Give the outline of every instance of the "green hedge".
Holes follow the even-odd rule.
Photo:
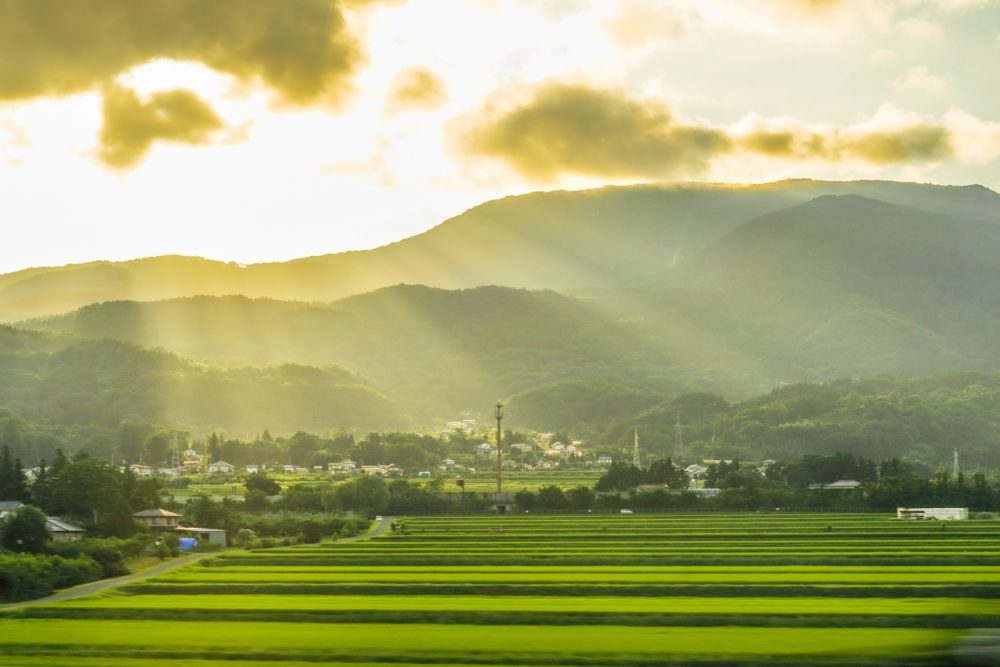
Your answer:
[[[55,590],[96,580],[102,578],[102,568],[97,562],[86,556],[68,558],[52,555],[0,555],[0,599],[6,602],[32,599],[49,595]]]

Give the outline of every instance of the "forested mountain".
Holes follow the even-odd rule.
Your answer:
[[[195,364],[169,353],[150,351],[112,340],[82,340],[67,336],[57,337],[0,327],[0,409],[9,409],[26,420],[72,426],[116,427],[124,419],[179,425],[199,431],[223,429],[238,433],[256,433],[266,429],[293,432],[301,428],[328,429],[340,427],[364,429],[396,429],[412,424],[395,403],[356,374],[338,366],[314,367],[288,364],[265,368],[218,369]]]
[[[50,268],[35,268],[0,276],[0,323],[60,313],[93,303],[118,300],[160,300],[186,296],[235,294],[295,301],[329,301],[399,283],[422,284],[452,289],[491,285],[561,290],[634,285],[660,274],[664,267],[677,267],[728,232],[756,217],[791,207],[826,194],[856,194],[899,205],[995,223],[1000,220],[1000,196],[978,185],[963,188],[888,182],[830,182],[799,180],[752,186],[704,185],[697,184],[614,187],[578,192],[555,191],[506,198],[482,204],[422,234],[377,249],[312,257],[286,262],[244,266],[189,257],[159,257],[122,262],[99,262]]]
[[[956,432],[968,437],[980,459],[991,459],[995,375],[956,387],[899,383],[880,393],[861,380],[830,380],[891,374],[906,377],[1000,369],[1000,195],[981,187],[945,187],[902,183],[789,181],[761,186],[650,186],[533,194],[489,202],[416,237],[380,249],[247,267],[174,257],[27,271],[0,277],[0,312],[5,317],[80,309],[27,321],[0,334],[0,403],[31,420],[108,423],[132,416],[188,428],[293,431],[303,428],[433,428],[464,410],[482,411],[497,398],[509,398],[513,424],[550,430],[572,428],[620,445],[634,424],[668,439],[679,411],[708,455],[875,450],[938,459]],[[778,408],[773,400],[747,420],[743,400],[788,385],[808,396],[779,421],[766,421]],[[870,416],[885,408],[895,415],[891,427]],[[826,406],[801,412],[819,394]]]
[[[671,369],[670,356],[648,347],[627,328],[589,309],[584,301],[550,292],[491,287],[453,291],[401,285],[323,305],[248,299],[244,297],[199,297],[152,303],[116,302],[94,305],[68,315],[30,323],[34,327],[95,339],[112,338],[150,347],[162,347],[191,358],[231,366],[292,362],[306,364],[339,364],[357,370],[389,393],[424,425],[453,418],[459,410],[477,410],[501,397],[551,382],[626,380],[663,390],[681,388],[681,374]]]
[[[95,339],[110,338],[168,350],[199,361],[230,367],[286,363],[342,365],[366,376],[424,425],[505,397],[559,382],[626,384],[636,392],[716,391],[734,399],[764,392],[777,384],[879,374],[924,375],[955,370],[1000,370],[1000,297],[992,287],[1000,283],[1000,223],[988,214],[996,195],[980,188],[943,188],[905,184],[859,183],[855,187],[940,208],[952,205],[961,215],[887,203],[859,195],[825,195],[735,224],[740,201],[763,204],[825,188],[831,184],[804,182],[747,189],[631,189],[538,195],[537,211],[549,206],[563,211],[591,197],[594,207],[578,206],[577,230],[605,228],[598,204],[635,213],[627,227],[637,235],[620,234],[608,257],[621,257],[630,243],[637,258],[617,285],[575,290],[572,295],[492,286],[454,291],[402,284],[324,304],[230,297],[194,297],[147,303],[128,301],[95,304],[66,315],[29,321],[22,326]],[[653,244],[656,206],[675,213],[684,207],[712,212],[702,219],[666,214],[660,232],[688,228],[689,251],[676,261],[653,262],[652,256],[677,242]],[[593,281],[610,283],[612,270],[592,257],[581,261],[593,269]],[[525,204],[526,198],[511,198],[483,210],[495,212]],[[569,220],[559,219],[540,226],[569,236]],[[589,392],[582,391],[578,405],[564,406],[570,412],[586,410]],[[454,220],[425,235],[421,244],[458,224]],[[510,266],[532,268],[521,256]],[[513,228],[525,226],[510,212]]]

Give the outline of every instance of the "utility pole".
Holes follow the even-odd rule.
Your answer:
[[[504,408],[502,401],[498,400],[495,409],[495,416],[497,424],[496,446],[497,448],[497,475],[496,498],[496,510],[498,514],[503,513],[501,504],[502,484],[503,473],[502,468],[502,436],[501,423],[503,418]]]
[[[633,460],[633,466],[639,469],[641,461],[639,442],[639,438],[637,428],[635,428],[634,433]]]

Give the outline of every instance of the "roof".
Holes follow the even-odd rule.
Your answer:
[[[154,509],[149,509],[134,513],[133,516],[138,518],[145,517],[180,517],[183,515],[159,508]]]
[[[68,523],[57,517],[47,517],[47,526],[50,532],[83,533],[87,532],[84,528]]]
[[[0,512],[5,512],[14,511],[25,504],[21,501],[13,500],[15,501],[0,501]]]

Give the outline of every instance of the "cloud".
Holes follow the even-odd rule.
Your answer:
[[[798,120],[787,118],[765,121],[750,116],[730,131],[735,147],[744,151],[787,160],[819,160],[828,162],[859,161],[877,165],[933,162],[955,157],[952,133],[945,124],[914,114],[905,114],[890,107],[883,107],[870,121],[840,128],[822,127],[810,127]]]
[[[893,81],[893,88],[897,90],[906,91],[912,91],[924,93],[938,93],[944,90],[946,86],[946,82],[942,79],[930,73],[925,66],[921,65],[912,67]]]
[[[190,91],[174,90],[154,93],[147,102],[143,102],[134,91],[119,87],[110,87],[105,93],[103,109],[103,124],[100,135],[99,159],[109,166],[119,169],[126,169],[137,165],[155,141],[166,141],[194,144],[206,143],[213,132],[222,128],[222,122],[212,109]]]
[[[332,0],[284,0],[273,2],[250,0],[3,0],[0,4],[0,98],[8,100],[67,94],[98,88],[134,66],[161,58],[198,62],[247,82],[260,82],[278,92],[286,102],[341,101],[361,60],[360,48],[348,29],[340,6]]]
[[[662,6],[646,1],[634,1],[622,3],[619,13],[608,21],[607,26],[612,36],[618,44],[627,48],[643,47],[650,43],[676,39],[683,33],[684,25],[681,19],[675,14]]]
[[[581,85],[550,84],[536,90],[532,99],[519,106],[501,110],[487,109],[466,120],[466,127],[457,130],[459,147],[466,154],[500,159],[525,176],[538,181],[551,181],[563,172],[602,177],[661,177],[685,176],[704,172],[713,157],[729,148],[729,139],[719,130],[678,122],[665,106],[633,100],[616,91],[601,90]]]
[[[413,67],[400,72],[396,77],[389,95],[389,105],[391,110],[396,111],[415,109],[432,109],[442,106],[447,100],[446,87],[441,79],[431,71],[425,68]]]
[[[458,148],[468,156],[498,159],[532,181],[550,182],[565,174],[612,178],[641,178],[692,177],[706,172],[717,158],[752,154],[786,162],[860,163],[879,166],[933,163],[949,160],[984,162],[1000,153],[1000,132],[995,125],[954,109],[940,119],[883,106],[870,119],[844,126],[811,125],[792,117],[765,120],[752,114],[728,128],[679,121],[665,105],[630,98],[619,92],[580,85],[548,84],[538,88],[530,99],[512,107],[488,107],[459,121],[452,129]]]

